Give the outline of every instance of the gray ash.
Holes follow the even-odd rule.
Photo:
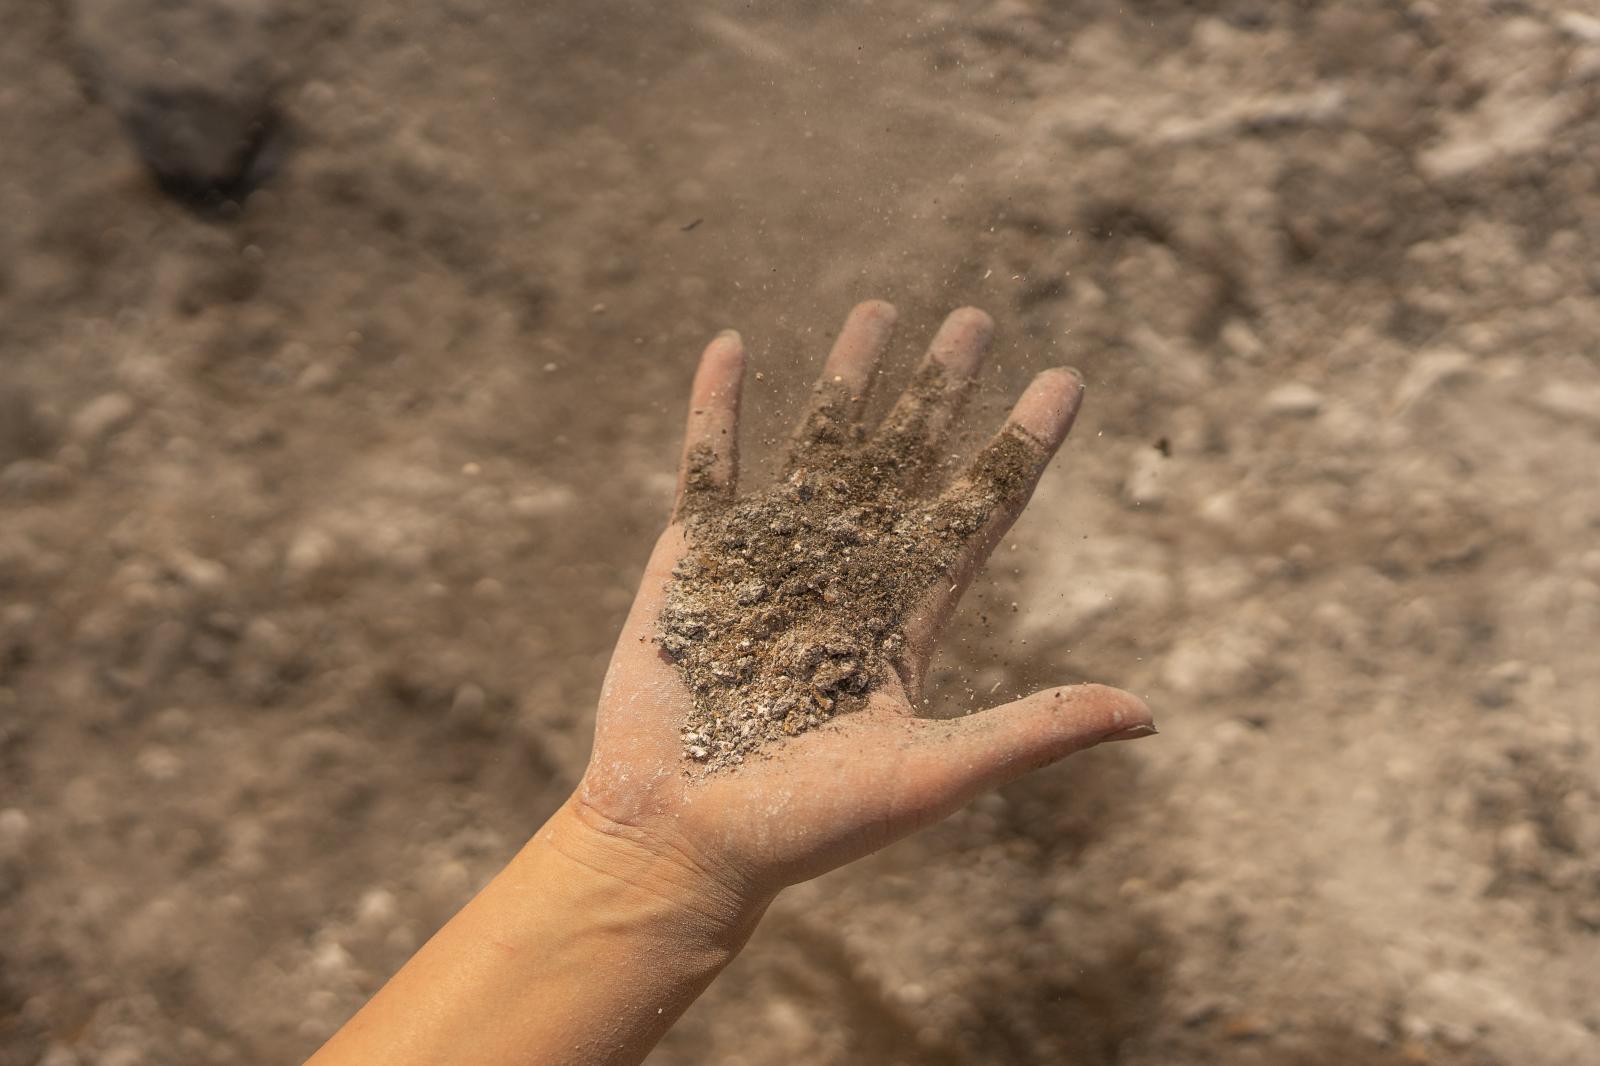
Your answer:
[[[902,627],[910,611],[936,580],[947,580],[965,542],[983,526],[998,505],[1024,492],[1043,454],[1042,445],[1014,426],[999,437],[955,488],[930,498],[914,492],[925,459],[909,441],[921,438],[916,426],[885,426],[869,444],[825,416],[807,423],[783,481],[759,494],[721,506],[707,506],[685,517],[689,549],[674,572],[658,627],[658,643],[680,670],[695,700],[682,730],[686,757],[712,770],[738,764],[754,752],[863,705],[868,694],[889,678],[906,646]],[[935,379],[913,383],[912,396],[930,402],[940,383]],[[917,421],[916,404],[901,423]]]

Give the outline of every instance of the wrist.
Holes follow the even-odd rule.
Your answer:
[[[569,803],[546,823],[508,865],[418,952],[374,1000],[320,1052],[316,1062],[410,1064],[454,1062],[596,1064],[637,1063],[742,946],[765,908],[670,851],[650,847],[648,838],[596,820]]]
[[[610,903],[664,934],[712,951],[726,950],[730,958],[745,942],[771,902],[772,895],[696,856],[692,850],[644,828],[615,821],[574,795],[544,824],[516,860],[558,867],[545,873],[562,879],[574,892]]]

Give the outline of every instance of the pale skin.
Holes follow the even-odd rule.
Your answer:
[[[310,1060],[313,1066],[461,1064],[636,1064],[740,949],[780,890],[846,864],[945,817],[979,794],[1102,742],[1154,734],[1149,709],[1129,693],[1096,685],[1051,688],[971,716],[944,720],[918,716],[924,678],[941,629],[966,586],[1017,516],[1049,458],[1065,439],[1080,404],[1084,384],[1071,369],[1045,370],[1026,389],[1006,421],[1041,446],[1025,492],[997,506],[946,576],[932,584],[906,628],[907,645],[895,674],[872,692],[865,706],[791,739],[729,772],[694,773],[678,732],[692,700],[677,671],[652,640],[665,589],[686,545],[685,512],[731,499],[737,488],[737,423],[746,356],[739,335],[725,331],[705,349],[695,377],[675,514],[653,551],[601,690],[592,758],[577,790],[497,876]],[[848,388],[846,419],[859,419],[896,322],[895,310],[879,300],[853,309],[825,363],[821,380]],[[924,358],[940,363],[949,388],[917,430],[937,446],[948,432],[995,327],[985,313],[966,307],[947,317]]]

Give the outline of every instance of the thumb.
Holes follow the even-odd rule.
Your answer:
[[[1143,701],[1129,693],[1101,685],[1087,684],[1043,690],[1010,703],[960,719],[931,722],[910,768],[918,779],[918,791],[934,806],[951,812],[976,795],[1007,783],[1076,752],[1104,742],[1137,738],[1157,733],[1150,711]]]

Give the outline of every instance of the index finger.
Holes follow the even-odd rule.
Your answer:
[[[948,572],[932,586],[905,627],[907,664],[912,678],[920,682],[920,666],[926,662],[938,634],[962,594],[1000,540],[1025,508],[1042,474],[1068,434],[1080,408],[1084,387],[1082,376],[1071,368],[1056,368],[1037,374],[1012,410],[1004,426],[972,461],[963,475],[930,505],[947,527],[963,532],[964,540]]]

